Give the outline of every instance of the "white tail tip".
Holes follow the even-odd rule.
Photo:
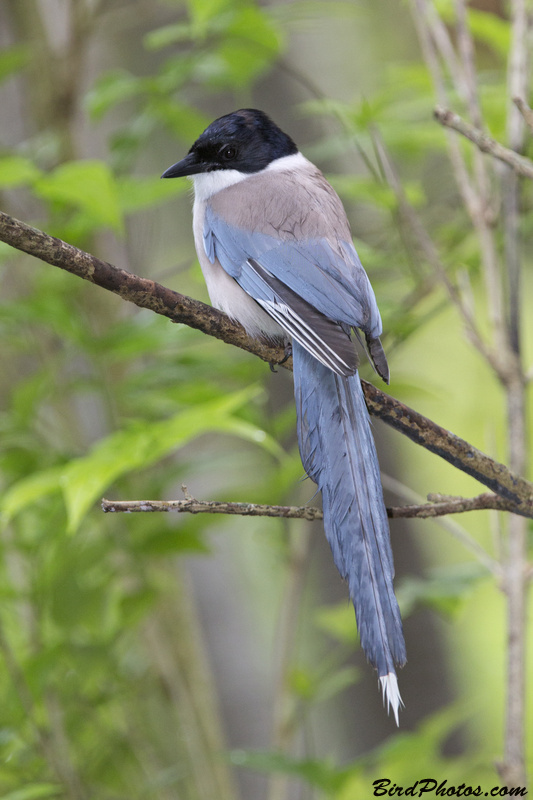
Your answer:
[[[391,672],[386,675],[379,678],[383,695],[383,702],[386,703],[387,709],[387,713],[390,713],[390,708],[392,708],[397,726],[399,726],[399,718],[398,714],[400,707],[404,705],[399,692],[398,682],[396,674]]]

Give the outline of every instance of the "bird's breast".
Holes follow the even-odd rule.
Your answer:
[[[207,201],[196,197],[193,209],[193,231],[196,251],[212,305],[240,323],[251,337],[257,338],[266,337],[270,339],[287,338],[281,327],[259,306],[257,302],[246,293],[231,276],[227,274],[216,258],[214,262],[210,261],[205,251],[203,234]]]

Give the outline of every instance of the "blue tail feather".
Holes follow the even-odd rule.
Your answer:
[[[395,666],[401,666],[407,661],[400,614],[393,588],[394,571],[388,521],[384,503],[378,462],[368,414],[358,374],[346,378],[336,374],[320,363],[295,342],[293,343],[295,393],[298,417],[298,441],[305,470],[322,491],[325,530],[338,571],[348,583],[351,598],[354,604],[361,643],[367,658],[376,669],[380,678],[395,674]]]

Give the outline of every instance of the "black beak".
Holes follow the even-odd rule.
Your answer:
[[[161,178],[175,178],[188,176],[204,172],[206,166],[203,162],[199,161],[195,153],[189,153],[185,158],[170,167],[162,174]]]

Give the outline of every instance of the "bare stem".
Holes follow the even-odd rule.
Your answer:
[[[467,122],[460,116],[449,109],[438,106],[434,110],[434,117],[444,126],[454,130],[473,142],[481,151],[503,162],[509,166],[519,175],[533,180],[533,161],[506,147],[489,136],[479,129]]]
[[[110,500],[103,498],[101,505],[104,513],[189,513],[193,514],[204,513],[249,516],[262,516],[313,521],[323,519],[323,514],[319,508],[308,506],[286,506],[237,502],[209,501],[190,498],[183,500]],[[516,506],[511,502],[493,493],[484,493],[471,498],[453,497],[437,494],[429,495],[429,503],[390,507],[386,509],[389,518],[431,518],[477,510],[495,510],[516,512]],[[533,508],[527,516],[533,518]]]
[[[9,678],[18,696],[25,713],[28,723],[34,731],[39,748],[63,787],[67,800],[85,800],[87,795],[70,757],[64,731],[60,708],[55,698],[51,705],[49,701],[55,696],[51,691],[46,694],[48,719],[46,724],[38,722],[39,711],[35,704],[24,673],[8,640],[2,623],[0,620],[0,653],[3,658]]]
[[[533,162],[522,155],[526,125],[533,131],[533,113],[524,100],[528,95],[531,21],[527,0],[510,0],[511,32],[507,73],[508,101],[507,130],[507,148],[484,132],[477,87],[474,44],[468,25],[466,0],[455,0],[457,43],[457,55],[442,21],[433,7],[424,0],[412,0],[415,10],[414,21],[418,31],[423,55],[434,82],[438,105],[434,116],[446,129],[456,131],[477,146],[473,156],[473,180],[465,182],[468,171],[455,143],[448,137],[450,159],[457,184],[479,240],[494,345],[492,350],[498,352],[498,361],[493,365],[505,392],[507,409],[509,465],[522,475],[527,472],[526,380],[521,362],[521,301],[520,178],[533,179]],[[499,768],[503,783],[509,786],[525,785],[526,629],[527,587],[531,572],[527,562],[526,524],[523,518],[511,514],[508,518],[508,535],[506,552],[502,557],[503,586],[507,595],[508,636],[507,647],[508,671],[504,756]],[[488,213],[490,184],[487,178],[487,163],[500,167],[493,171],[499,180],[502,198],[502,224],[505,262],[503,268]],[[443,66],[467,109],[471,123],[450,111]],[[490,155],[491,161],[484,159],[482,154]]]
[[[260,341],[247,336],[242,327],[214,308],[180,294],[153,281],[130,273],[11,217],[0,211],[0,240],[16,248],[117,294],[126,300],[165,316],[175,322],[186,324],[256,355],[269,363],[281,363],[285,357],[284,349],[272,343]],[[489,457],[467,442],[367,382],[362,381],[368,411],[412,440],[476,479],[493,491],[515,504],[514,512],[529,516],[533,503],[533,484]],[[284,366],[291,369],[290,359]]]
[[[427,232],[419,216],[408,200],[394,165],[379,135],[375,132],[375,145],[388,183],[395,195],[401,220],[411,233],[417,247],[433,271],[436,277],[445,289],[452,303],[457,309],[463,320],[468,338],[492,368],[499,372],[500,364],[498,355],[484,340],[478,328],[471,306],[465,301],[461,292],[448,275],[436,248],[435,244]]]
[[[519,95],[512,98],[514,103],[519,110],[531,133],[533,133],[533,111],[523,99]]]
[[[311,537],[309,527],[287,526],[286,533],[289,538],[287,579],[281,604],[278,626],[276,633],[278,667],[277,672],[277,679],[273,701],[273,719],[272,748],[278,752],[289,752],[295,736],[295,724],[296,718],[294,704],[298,702],[290,686],[290,672],[294,662],[301,604],[310,551]],[[288,796],[288,777],[284,775],[273,775],[269,783],[267,800],[282,800]]]
[[[527,531],[524,519],[511,515],[508,520],[508,543],[504,585],[508,600],[507,615],[508,622],[507,641],[507,693],[504,758],[499,771],[507,786],[526,784],[525,751],[526,664],[527,626],[526,613],[528,587],[527,570]],[[502,178],[503,196],[503,224],[506,265],[507,312],[506,319],[509,347],[514,358],[510,359],[510,373],[505,385],[507,405],[508,433],[508,448],[510,464],[523,474],[527,469],[526,385],[521,362],[521,302],[522,266],[519,218],[520,208],[520,187],[519,173],[515,170],[505,172]],[[508,94],[507,138],[510,149],[518,154],[523,150],[526,127],[524,117],[512,99],[517,96],[525,97],[528,90],[530,25],[525,0],[511,0],[511,39],[507,74]]]
[[[468,168],[457,138],[447,134],[448,153],[454,177],[459,191],[477,234],[479,242],[490,317],[496,351],[505,351],[505,339],[504,310],[500,276],[501,270],[491,224],[489,186],[484,167],[480,160],[474,159],[474,176]],[[447,83],[442,67],[442,63],[451,77],[454,89],[467,105],[475,101],[475,86],[471,86],[472,76],[468,77],[468,67],[464,68],[456,54],[445,26],[433,5],[425,0],[413,0],[413,18],[419,38],[423,55],[434,83],[438,103],[442,106],[449,106]],[[459,36],[461,40],[461,26],[466,26],[460,5],[458,11]],[[469,34],[463,32],[463,39]]]

